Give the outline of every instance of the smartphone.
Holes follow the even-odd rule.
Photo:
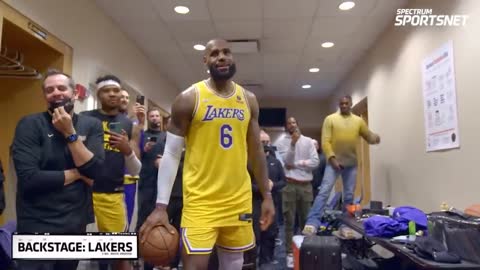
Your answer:
[[[65,103],[64,108],[67,113],[69,113],[73,110],[74,106],[73,102],[70,99],[69,101]]]
[[[157,142],[157,137],[153,136],[155,137],[150,137],[149,140],[151,142]]]
[[[116,133],[121,134],[122,128],[121,123],[119,122],[112,122],[108,124],[109,129],[111,132],[115,132]]]
[[[72,101],[68,99],[69,100],[63,100],[63,101],[58,103],[54,103],[50,104],[49,108],[48,110],[52,113],[53,113],[55,109],[63,106],[65,111],[68,113],[70,113],[73,109],[74,105]]]
[[[145,96],[141,95],[138,95],[136,98],[136,102],[142,105],[146,105],[144,104],[145,102]]]

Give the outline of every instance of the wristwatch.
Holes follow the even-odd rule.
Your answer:
[[[67,136],[66,139],[68,143],[72,143],[78,140],[78,136],[77,134],[74,134]]]

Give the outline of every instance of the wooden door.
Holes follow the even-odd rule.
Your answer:
[[[23,55],[23,65],[36,69],[39,73],[43,73],[49,68],[55,68],[71,75],[72,65],[72,48],[5,3],[0,0],[0,46],[11,51],[17,51]],[[4,185],[6,200],[6,210],[0,218],[0,224],[7,220],[15,219],[15,180],[10,171],[9,156],[9,148],[12,142],[16,125],[23,116],[45,110],[46,106],[42,92],[41,84],[42,80],[38,77],[23,78],[1,77],[0,82],[0,121],[3,127],[0,133],[0,154],[7,179]]]
[[[370,164],[369,145],[364,139],[360,139],[357,143],[357,155],[358,159],[357,180],[357,184],[355,192],[355,198],[359,198],[362,194],[362,186],[363,188],[363,196],[362,205],[369,205],[371,198],[371,189],[370,168]],[[368,107],[367,100],[365,97],[354,109],[354,113],[361,117],[368,125]]]

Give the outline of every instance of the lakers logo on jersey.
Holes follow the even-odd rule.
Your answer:
[[[202,121],[210,121],[216,118],[236,118],[241,121],[245,120],[244,119],[244,110],[242,109],[226,108],[216,108],[212,105],[208,105],[207,108],[207,112],[206,110],[205,115]]]

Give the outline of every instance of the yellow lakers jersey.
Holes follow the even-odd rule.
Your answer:
[[[202,81],[194,85],[196,93],[196,105],[191,124],[186,136],[186,150],[183,174],[183,196],[184,204],[182,220],[182,227],[213,227],[247,225],[252,224],[238,218],[243,214],[252,214],[251,180],[247,170],[247,134],[250,118],[250,110],[244,89],[235,83],[235,90],[229,97],[222,97],[207,86],[206,82]]]

